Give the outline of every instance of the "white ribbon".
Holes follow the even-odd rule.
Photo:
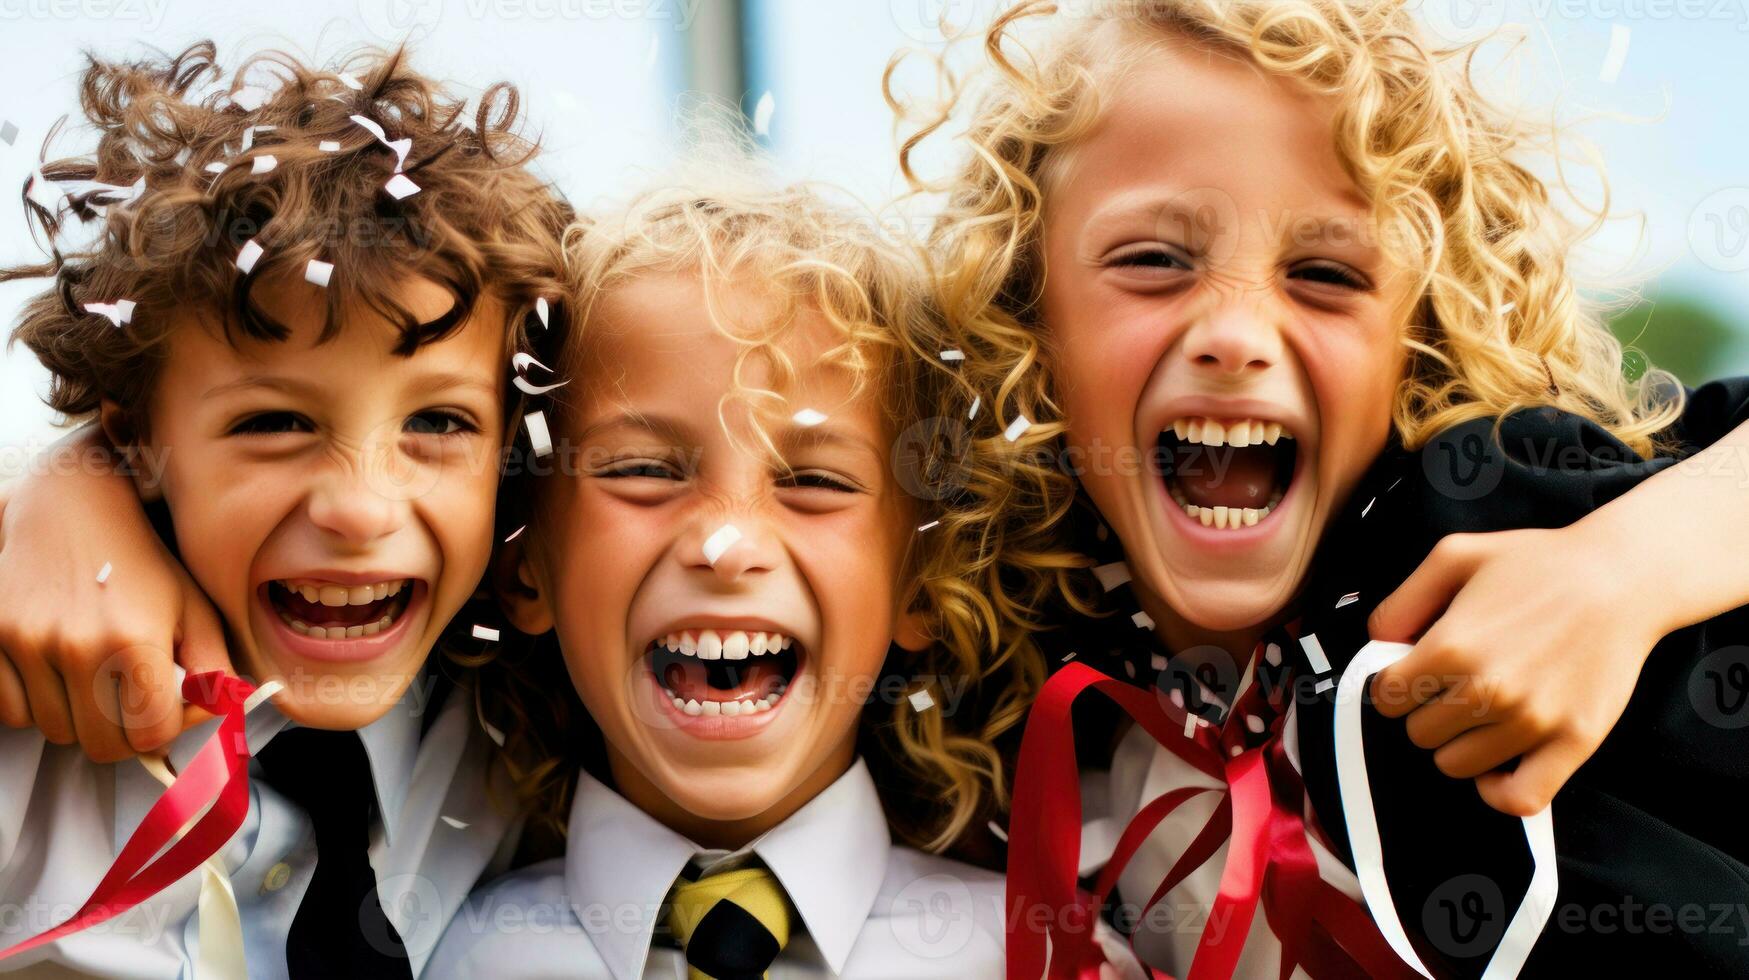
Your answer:
[[[1362,737],[1363,696],[1372,675],[1404,658],[1414,648],[1405,644],[1374,641],[1363,647],[1346,669],[1337,690],[1334,739],[1339,789],[1357,874],[1366,903],[1382,935],[1401,959],[1424,977],[1432,976],[1409,942],[1397,912],[1384,871],[1381,846]],[[1484,980],[1509,980],[1519,974],[1554,908],[1558,884],[1551,810],[1546,809],[1522,820],[1534,865],[1531,881],[1482,976]]]

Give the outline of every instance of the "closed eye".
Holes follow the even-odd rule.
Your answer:
[[[686,479],[685,474],[673,465],[665,461],[649,459],[636,459],[610,463],[595,474],[598,477],[608,479],[652,479],[680,481]]]
[[[1372,282],[1360,272],[1339,263],[1323,260],[1296,265],[1287,272],[1290,279],[1360,292],[1372,290]]]
[[[1161,270],[1188,270],[1192,267],[1189,259],[1176,251],[1157,244],[1124,248],[1107,259],[1107,264],[1111,266],[1132,269]]]
[[[314,431],[314,425],[307,419],[297,413],[281,411],[270,411],[257,413],[246,417],[231,426],[227,432],[228,435],[258,436]]]
[[[859,493],[864,492],[862,487],[846,479],[820,471],[799,471],[785,474],[779,477],[779,486],[787,488],[824,490],[843,493]]]

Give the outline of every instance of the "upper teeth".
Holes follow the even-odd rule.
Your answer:
[[[1214,447],[1229,445],[1242,448],[1253,445],[1275,445],[1282,437],[1293,438],[1280,423],[1249,419],[1217,420],[1197,417],[1178,419],[1172,423],[1172,430],[1179,440]]]
[[[697,631],[684,631],[665,635],[656,641],[657,645],[680,654],[706,660],[736,660],[771,654],[790,648],[792,639],[779,633],[751,632],[737,630],[721,631],[705,629]]]
[[[366,604],[396,595],[404,588],[408,580],[403,579],[362,585],[346,586],[307,580],[280,580],[280,585],[311,603],[334,607]]]

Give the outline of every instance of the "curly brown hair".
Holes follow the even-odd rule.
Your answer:
[[[519,134],[519,93],[505,83],[486,89],[475,108],[409,66],[404,52],[362,51],[321,70],[274,51],[250,57],[226,80],[211,42],[198,42],[175,56],[116,63],[88,56],[80,87],[81,113],[98,138],[92,153],[44,162],[23,188],[27,216],[50,257],[44,263],[0,269],[0,282],[51,276],[55,284],[27,303],[11,340],[31,349],[52,374],[48,404],[73,420],[91,418],[104,400],[115,402],[136,432],[146,432],[145,406],[162,362],[174,310],[209,308],[230,337],[282,340],[288,331],[251,300],[252,287],[270,273],[302,275],[312,261],[331,264],[324,341],[340,330],[339,310],[360,301],[400,327],[402,355],[452,332],[487,292],[509,310],[513,345],[536,298],[560,291],[559,235],[572,216],[569,205],[527,167],[538,145]],[[396,301],[397,288],[412,273],[443,285],[456,300],[447,314],[423,323]],[[87,304],[135,304],[123,330]],[[102,225],[88,243],[64,244],[73,219]],[[238,257],[257,248],[260,257],[241,273]]]

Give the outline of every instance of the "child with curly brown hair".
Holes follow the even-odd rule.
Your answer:
[[[512,357],[561,291],[559,238],[571,211],[528,167],[536,146],[519,136],[515,90],[490,88],[476,110],[394,54],[366,54],[326,69],[269,53],[224,76],[208,43],[161,61],[89,64],[81,100],[98,142],[90,155],[45,163],[25,193],[54,254],[46,264],[6,270],[3,279],[53,277],[53,287],[29,302],[15,334],[52,372],[51,405],[71,419],[96,421],[110,447],[155,465],[136,469],[139,496],[164,532],[160,545],[132,500],[108,504],[118,477],[42,477],[44,486],[83,488],[53,521],[27,520],[27,486],[7,510],[5,656],[0,658],[0,734],[0,879],[9,913],[0,924],[5,947],[27,942],[0,966],[146,977],[415,975],[476,878],[515,844],[507,783],[463,672],[427,663],[482,578],[495,539],[493,502],[512,414]],[[114,528],[35,561],[27,548],[90,518]],[[184,731],[178,693],[225,717]],[[99,220],[100,235],[70,245],[70,217]],[[162,636],[128,633],[167,622]],[[193,676],[178,682],[176,652]]]

